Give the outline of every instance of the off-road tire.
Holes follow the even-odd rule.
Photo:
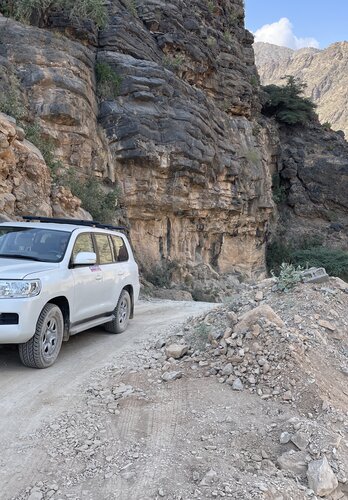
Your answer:
[[[131,310],[131,299],[128,291],[124,290],[121,293],[121,294],[116,307],[113,314],[114,314],[115,318],[111,321],[105,324],[105,328],[108,332],[116,334],[124,332],[126,329],[129,321]]]
[[[63,315],[59,307],[49,302],[42,310],[38,319],[34,336],[27,342],[19,345],[19,353],[21,361],[25,366],[42,369],[51,366],[56,360],[60,351],[63,338],[64,328],[64,322]]]

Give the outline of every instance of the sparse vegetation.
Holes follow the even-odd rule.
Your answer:
[[[67,14],[71,19],[80,20],[88,19],[94,22],[98,27],[102,27],[106,24],[107,16],[107,12],[103,0],[0,0],[0,10],[5,16],[12,17],[23,22],[28,23],[34,22],[40,24],[45,24],[51,11],[54,10],[60,10]]]
[[[285,186],[281,184],[279,174],[274,174],[272,178],[272,190],[273,200],[276,204],[280,204],[285,202],[286,200],[286,193]]]
[[[152,268],[145,269],[143,273],[145,280],[151,283],[155,286],[161,288],[168,288],[172,281],[172,276],[173,272],[177,269],[178,265],[175,261],[171,261],[164,258],[160,263],[151,267]]]
[[[138,15],[137,13],[136,2],[135,0],[126,0],[126,3],[127,9],[129,12],[129,13],[135,17],[139,16]]]
[[[230,44],[232,40],[232,37],[230,31],[226,30],[226,32],[225,30],[223,34],[223,38],[225,42],[225,43]]]
[[[250,84],[253,86],[251,87],[257,88],[259,84],[259,81],[256,75],[252,75],[250,79]]]
[[[208,36],[208,37],[206,42],[208,47],[212,48],[216,46],[217,45],[217,41],[216,40],[213,36]]]
[[[324,122],[322,125],[322,127],[326,130],[332,130],[332,124],[329,122]]]
[[[175,56],[168,55],[164,55],[162,62],[163,66],[173,71],[179,68],[184,63],[185,59],[184,55],[180,54],[179,54]]]
[[[297,283],[301,282],[301,274],[304,269],[300,266],[295,267],[294,265],[286,263],[282,263],[280,267],[279,274],[280,275],[276,276],[272,273],[276,280],[277,289],[283,292],[291,290]]]
[[[104,62],[98,62],[96,65],[96,71],[97,93],[98,97],[102,100],[106,100],[115,99],[119,94],[120,87],[121,83],[121,78],[108,63]]]
[[[60,161],[56,159],[55,148],[54,142],[51,137],[44,135],[40,126],[37,121],[28,125],[24,126],[26,134],[26,139],[36,146],[40,150],[45,161],[47,165],[50,169],[53,176],[57,175],[57,171],[62,165]]]
[[[270,85],[263,87],[267,97],[262,109],[263,114],[267,116],[274,116],[276,120],[287,125],[305,124],[314,119],[314,110],[316,106],[310,99],[303,97],[304,90],[307,86],[298,79],[292,76],[286,76],[285,78],[287,82],[285,86]]]
[[[115,212],[119,195],[119,188],[115,185],[112,190],[106,191],[101,180],[98,180],[95,176],[91,175],[86,180],[81,180],[73,170],[69,170],[62,179],[61,184],[70,188],[72,193],[76,196],[81,199],[83,208],[90,212],[94,220],[104,223],[111,223],[115,217]]]
[[[215,4],[213,0],[207,0],[206,3],[208,9],[211,14],[214,12],[215,8]]]
[[[245,159],[246,158],[249,162],[254,164],[258,164],[260,160],[260,156],[258,151],[255,149],[250,149],[244,152]]]
[[[6,92],[2,92],[0,96],[0,111],[13,117],[18,121],[23,119],[27,115],[27,111],[20,89],[20,83],[16,75],[10,72],[1,66],[0,71],[0,82],[4,80],[3,88],[7,87]]]

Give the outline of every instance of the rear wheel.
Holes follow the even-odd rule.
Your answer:
[[[125,331],[127,327],[129,320],[131,309],[131,301],[129,293],[125,289],[121,293],[119,300],[115,309],[114,314],[115,318],[111,321],[105,324],[105,328],[107,332],[118,334],[116,333],[121,333]]]
[[[59,307],[53,304],[47,303],[41,312],[38,320],[34,336],[27,342],[19,345],[19,352],[20,358],[23,364],[29,367],[38,368],[46,368],[53,365],[58,356],[62,344],[64,329],[64,321],[62,313]]]

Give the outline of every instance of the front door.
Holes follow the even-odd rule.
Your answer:
[[[98,264],[93,265],[86,265],[74,267],[72,270],[74,281],[74,297],[71,314],[71,322],[75,324],[100,315],[105,313],[103,298],[103,284],[101,268]],[[91,233],[82,233],[77,237],[72,254],[72,260],[80,252],[96,252]]]

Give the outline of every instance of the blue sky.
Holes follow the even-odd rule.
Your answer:
[[[246,8],[246,27],[254,33],[263,28],[258,34],[260,41],[268,41],[272,43],[298,48],[302,46],[318,46],[323,49],[334,42],[348,40],[348,0],[249,0],[245,0]],[[270,27],[263,27],[272,23],[277,23]]]

